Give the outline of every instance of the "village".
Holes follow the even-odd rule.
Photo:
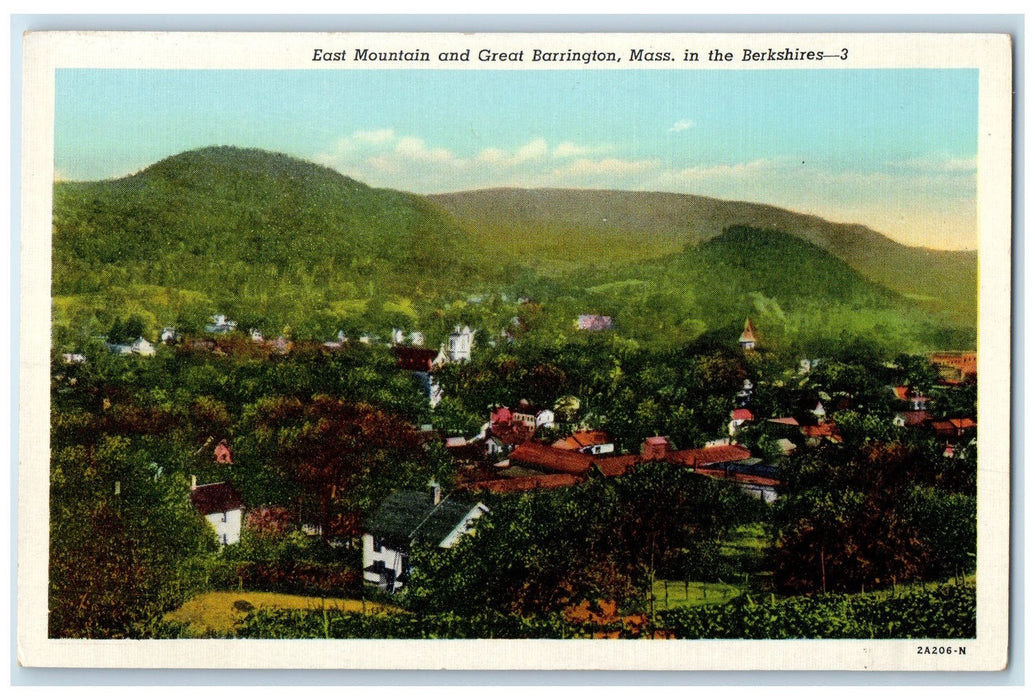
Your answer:
[[[362,579],[367,586],[393,595],[403,590],[411,575],[411,548],[419,545],[448,550],[478,528],[482,518],[493,518],[492,497],[568,489],[593,480],[615,478],[662,464],[735,486],[744,494],[768,506],[780,499],[785,485],[782,463],[796,453],[842,442],[840,416],[877,415],[890,431],[905,431],[937,443],[944,459],[956,459],[975,450],[977,428],[973,410],[953,413],[946,407],[960,402],[945,400],[977,382],[975,352],[940,352],[921,359],[927,370],[926,378],[884,387],[880,407],[867,407],[843,385],[824,385],[822,369],[828,358],[800,358],[796,366],[782,367],[779,376],[738,375],[723,403],[729,406],[728,417],[698,444],[677,443],[671,435],[654,432],[635,443],[612,436],[593,413],[580,410],[584,397],[562,394],[485,406],[479,428],[466,433],[436,422],[437,410],[449,396],[439,377],[470,365],[481,350],[477,331],[458,324],[439,348],[426,347],[422,331],[392,328],[387,339],[366,332],[351,340],[342,332],[311,351],[335,353],[356,345],[388,352],[397,373],[411,377],[427,406],[431,422],[410,426],[425,446],[435,442],[448,459],[447,489],[434,477],[422,488],[395,488],[366,512],[328,528],[328,521],[295,520],[278,526],[328,541],[335,547],[362,551]],[[213,432],[196,451],[216,468],[206,472],[226,477],[200,484],[197,474],[190,474],[189,504],[205,519],[222,547],[235,548],[254,519],[291,503],[249,502],[236,482],[234,435]],[[109,354],[152,358],[160,349],[225,356],[239,354],[284,358],[296,350],[295,344],[283,335],[268,341],[257,328],[243,334],[232,319],[216,314],[204,328],[204,334],[185,337],[167,326],[153,345],[141,335],[131,343],[105,342]],[[730,353],[750,361],[764,351],[763,335],[748,318],[739,337],[730,339]],[[585,313],[573,321],[573,333],[605,336],[615,328],[613,318]],[[780,387],[791,399],[783,412],[775,412],[755,396],[758,386]],[[494,346],[514,341],[511,328],[505,328],[483,344]],[[63,365],[83,365],[87,358],[79,352],[62,355]]]

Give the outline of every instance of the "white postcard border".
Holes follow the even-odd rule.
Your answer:
[[[1010,354],[1011,151],[1010,46],[1008,37],[991,35],[886,34],[639,35],[417,34],[314,34],[95,33],[64,32],[27,34],[24,50],[21,272],[19,517],[18,526],[18,657],[22,664],[32,666],[171,668],[499,669],[776,670],[998,670],[1006,665],[1009,616]],[[54,71],[58,68],[213,68],[327,70],[457,69],[528,70],[528,65],[493,63],[467,65],[312,64],[314,46],[336,41],[367,41],[385,51],[409,49],[417,42],[429,49],[490,46],[499,51],[517,51],[535,44],[557,50],[641,46],[677,51],[694,44],[737,52],[747,43],[772,46],[805,41],[851,47],[851,66],[822,63],[809,69],[928,67],[980,68],[979,159],[979,423],[978,638],[952,644],[968,646],[966,656],[918,658],[914,650],[924,640],[822,641],[589,641],[365,641],[287,641],[219,640],[91,641],[46,639],[48,398],[49,348],[50,226],[53,173]],[[773,64],[740,64],[694,65],[699,70],[774,69]],[[652,66],[625,64],[591,70],[651,70]],[[543,65],[534,69],[572,69],[572,64]]]

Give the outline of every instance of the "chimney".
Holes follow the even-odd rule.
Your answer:
[[[195,491],[197,488],[197,479],[196,475],[192,474],[191,477],[191,491]]]
[[[439,483],[433,479],[427,484],[431,490],[431,495],[433,503],[436,506],[440,504],[442,500],[441,487]]]

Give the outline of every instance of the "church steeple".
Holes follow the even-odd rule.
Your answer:
[[[757,340],[755,327],[753,325],[749,317],[745,323],[744,330],[740,336],[739,341],[742,348],[746,350],[754,349]]]

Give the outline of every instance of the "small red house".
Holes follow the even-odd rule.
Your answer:
[[[216,463],[225,464],[233,464],[233,456],[232,451],[225,439],[218,443],[214,450],[214,455]]]

